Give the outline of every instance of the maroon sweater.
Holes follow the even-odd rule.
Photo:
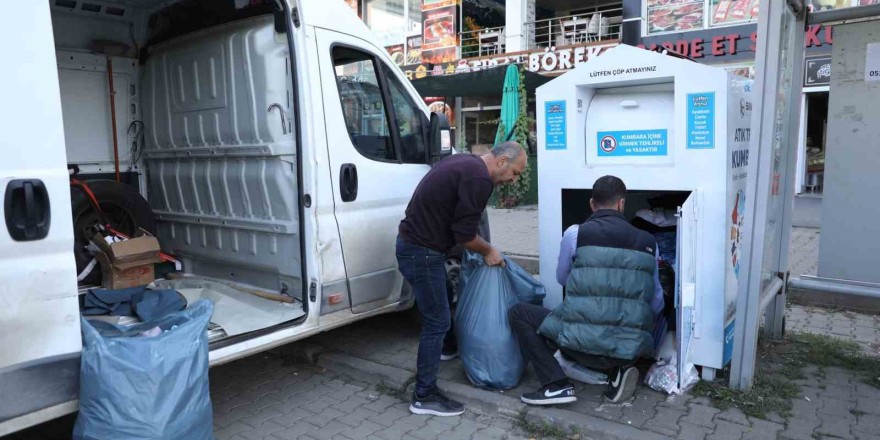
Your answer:
[[[462,244],[472,240],[477,235],[481,215],[494,188],[486,165],[479,156],[467,154],[456,154],[437,163],[425,176],[416,189],[406,210],[406,215],[399,225],[399,234],[404,241],[442,252],[447,253],[457,244]]]

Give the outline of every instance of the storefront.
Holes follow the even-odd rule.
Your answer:
[[[444,101],[452,107],[455,117],[452,121],[456,135],[456,146],[478,151],[490,147],[494,141],[497,124],[492,122],[498,119],[500,115],[504,66],[514,64],[523,66],[529,99],[528,105],[530,116],[534,119],[534,88],[544,82],[594,58],[618,43],[589,43],[549,49],[537,49],[478,58],[463,59],[437,64],[422,63],[403,67],[404,72],[423,96],[444,96]],[[471,88],[481,89],[475,93]]]
[[[661,47],[677,52],[699,62],[721,67],[741,76],[753,78],[755,53],[758,38],[756,21],[759,0],[704,0],[671,2],[659,0],[628,0],[624,2],[625,24],[623,42],[650,49]],[[810,25],[806,30],[805,47],[805,77],[801,110],[796,187],[797,194],[821,195],[824,167],[825,137],[828,103],[828,91],[831,75],[831,46],[833,42],[833,26]],[[813,9],[834,7],[823,3],[835,3],[813,0]],[[850,0],[844,0],[845,6],[849,6]],[[634,13],[642,14],[634,20]]]

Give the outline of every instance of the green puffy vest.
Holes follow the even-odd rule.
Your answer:
[[[561,347],[587,354],[630,360],[652,355],[653,347],[654,314],[650,305],[655,289],[653,276],[657,266],[654,256],[644,252],[620,248],[593,246],[584,246],[577,249],[571,273],[566,284],[566,296],[562,304],[558,307],[544,320],[539,329],[539,333],[553,340]]]

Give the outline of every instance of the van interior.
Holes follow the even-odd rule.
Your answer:
[[[298,206],[296,140],[292,122],[294,97],[285,21],[276,13],[273,0],[42,0],[50,2],[62,104],[67,160],[73,177],[89,184],[112,227],[131,237],[141,227],[157,237],[163,250],[181,262],[182,273],[176,271],[173,263],[164,263],[157,271],[157,287],[176,288],[190,302],[204,297],[212,300],[216,309],[208,331],[213,346],[230,344],[243,337],[301,323],[307,312],[303,299],[301,237]],[[76,255],[81,294],[100,283],[100,266],[87,274],[82,273],[93,257],[85,248],[102,223],[82,189],[71,186]],[[284,296],[286,302],[265,298],[265,293]]]

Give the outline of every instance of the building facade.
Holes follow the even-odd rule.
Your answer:
[[[618,44],[626,44],[652,49],[659,47],[670,49],[699,62],[717,66],[746,77],[754,77],[755,44],[759,36],[756,31],[760,0],[365,0],[345,0],[379,36],[392,57],[411,80],[466,73],[507,64],[520,64],[527,71],[548,76],[556,76]],[[805,45],[805,76],[799,137],[797,192],[821,196],[831,64],[832,27],[812,26],[807,30]],[[498,90],[464,98],[434,97],[430,101],[453,116],[459,145],[484,146],[494,139],[495,127],[486,122],[497,119],[500,108],[501,86]],[[880,0],[809,0],[809,8],[819,10],[876,3]]]

